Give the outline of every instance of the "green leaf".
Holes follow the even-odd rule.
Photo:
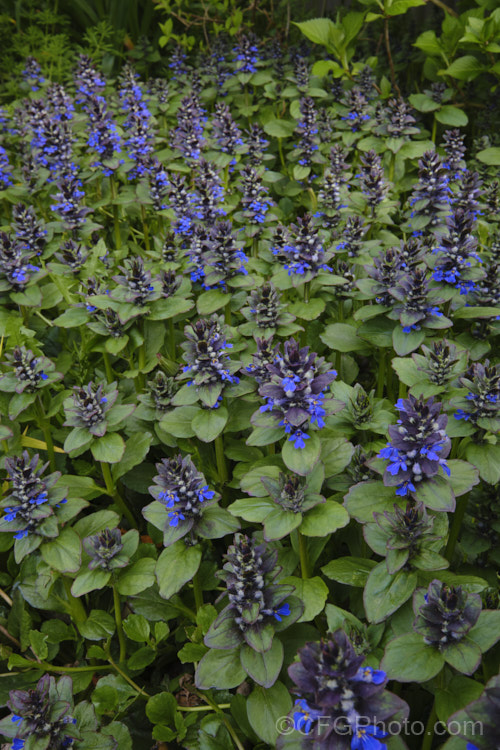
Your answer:
[[[348,557],[343,557],[331,561],[320,569],[329,578],[343,584],[351,586],[363,588],[371,571],[376,566],[376,561],[364,558]]]
[[[185,405],[173,409],[163,416],[160,422],[161,428],[175,437],[180,438],[189,438],[195,435],[192,426],[192,420],[199,411],[199,406]]]
[[[322,611],[328,595],[328,588],[324,581],[318,576],[312,578],[304,579],[292,576],[280,579],[279,584],[292,584],[296,590],[292,593],[303,602],[305,608],[303,613],[297,622],[307,622],[314,619],[314,617]]]
[[[321,449],[321,444],[318,436],[316,432],[309,432],[309,439],[305,440],[305,447],[301,449],[294,447],[294,443],[287,439],[282,448],[282,454],[283,460],[288,469],[293,472],[300,475],[307,475],[313,470],[319,460]]]
[[[156,724],[175,725],[174,717],[178,710],[178,704],[175,698],[171,693],[161,692],[151,697],[146,704],[146,715],[152,724]]]
[[[362,523],[371,523],[374,519],[373,513],[378,512],[393,511],[397,498],[394,487],[387,487],[380,481],[370,481],[358,483],[351,488],[344,499],[344,504],[350,516]]]
[[[246,644],[241,647],[240,654],[241,665],[247,674],[256,682],[264,688],[270,688],[276,681],[282,668],[284,653],[283,646],[279,638],[275,636],[273,640],[271,648],[267,651],[262,653],[256,651]]]
[[[386,11],[389,16],[393,16],[400,15],[406,13],[409,8],[421,6],[426,4],[425,0],[396,0],[391,4],[390,4]]]
[[[89,315],[87,311],[84,307],[70,307],[53,321],[53,325],[63,328],[79,327],[85,325],[89,319]]]
[[[454,60],[448,68],[441,73],[463,81],[472,81],[485,70],[485,66],[473,55],[465,55]]]
[[[42,544],[40,549],[42,557],[47,564],[52,568],[60,572],[75,572],[79,570],[81,563],[81,543],[80,538],[76,532],[70,527],[65,527],[60,534],[55,540]]]
[[[73,428],[66,438],[64,444],[64,451],[71,455],[72,452],[77,450],[81,452],[92,442],[93,438],[86,428]]]
[[[202,658],[198,665],[195,675],[195,684],[198,689],[207,690],[211,688],[224,689],[231,689],[240,685],[246,679],[246,673],[241,664],[240,657],[240,648],[228,650],[218,650],[212,649]]]
[[[196,528],[197,533],[204,538],[217,539],[229,534],[233,533],[239,529],[240,525],[226,509],[216,506],[210,506],[203,511],[201,518],[197,523]]]
[[[40,660],[46,660],[48,655],[48,647],[47,643],[48,635],[35,630],[31,630],[29,635],[30,645],[33,652],[36,657]]]
[[[197,304],[197,312],[201,315],[209,315],[225,306],[229,302],[231,301],[231,294],[226,294],[219,290],[210,290],[203,293],[198,297]]]
[[[400,682],[425,682],[431,679],[440,672],[445,662],[443,655],[436,649],[425,644],[422,636],[415,633],[411,633],[397,637],[388,643],[380,666],[387,674],[390,679],[394,679]]]
[[[281,539],[287,535],[301,524],[302,520],[302,514],[284,510],[279,507],[275,507],[265,516],[264,523],[264,539],[268,541]],[[251,499],[255,502],[255,497]]]
[[[435,113],[435,117],[437,121],[443,124],[455,127],[465,127],[468,123],[468,117],[464,111],[452,105],[442,105]]]
[[[86,569],[76,577],[72,585],[71,590],[72,596],[79,597],[94,590],[99,590],[103,588],[108,584],[111,577],[111,572],[99,568],[92,570]]]
[[[149,646],[144,646],[133,653],[127,661],[127,668],[133,670],[143,670],[145,667],[150,665],[156,659],[157,655],[155,650]]]
[[[481,477],[484,481],[492,485],[496,485],[500,480],[500,444],[482,443],[483,444],[469,443],[466,449],[466,457],[469,462],[478,469]]]
[[[479,470],[467,462],[461,460],[451,459],[447,461],[450,472],[450,476],[447,480],[451,487],[456,498],[457,497],[467,493],[471,488],[479,483]]]
[[[477,623],[468,633],[468,638],[478,645],[482,653],[486,652],[500,640],[500,611],[496,610],[483,610],[480,614]]]
[[[476,158],[480,161],[490,166],[500,166],[500,147],[491,147],[480,151],[476,154]]]
[[[85,518],[80,519],[74,524],[73,528],[78,534],[81,539],[84,539],[85,537],[94,535],[102,531],[106,528],[115,528],[118,524],[121,518],[114,511],[106,510],[101,510],[84,517]]]
[[[446,687],[437,687],[435,694],[437,716],[440,721],[445,722],[454,713],[478,698],[481,694],[483,690],[482,684],[472,679],[466,677],[460,674],[453,674]]]
[[[319,297],[311,299],[309,302],[300,301],[288,306],[287,310],[293,315],[302,320],[310,321],[319,317],[325,308],[325,300]],[[297,177],[294,172],[295,179],[303,179]]]
[[[201,546],[196,546],[186,547],[184,540],[179,540],[169,547],[163,550],[156,564],[156,575],[158,582],[160,595],[167,600],[174,594],[178,592],[187,582],[191,580],[198,570],[201,560]]]
[[[275,138],[285,138],[293,135],[296,127],[296,123],[291,121],[278,119],[273,118],[267,121],[263,126],[264,131],[269,135]]]
[[[467,637],[465,637],[458,643],[448,647],[442,652],[446,662],[460,672],[469,675],[473,674],[478,667],[481,661],[481,650],[478,645]]]
[[[441,105],[430,97],[424,94],[413,94],[409,96],[409,100],[412,106],[417,110],[421,112],[429,112],[438,109]]]
[[[251,522],[262,523],[266,517],[271,511],[275,509],[276,505],[270,498],[250,497],[252,498],[242,498],[237,500],[228,507],[228,511],[233,515],[242,518],[247,521]]]
[[[418,331],[413,330],[408,333],[404,333],[402,325],[396,325],[393,331],[392,337],[394,350],[400,357],[404,357],[418,348],[425,341],[425,331],[422,330]]]
[[[130,566],[118,572],[118,578],[116,583],[116,587],[119,593],[125,596],[134,596],[144,591],[154,584],[155,578],[155,567],[156,563],[153,558],[142,558],[138,560]]]
[[[82,636],[86,639],[96,641],[109,638],[115,632],[115,622],[113,617],[108,613],[102,610],[97,610],[93,609],[84,623],[79,624],[78,628]]]
[[[314,43],[328,47],[331,33],[336,31],[336,25],[328,18],[315,18],[299,23],[294,23],[307,38]]]
[[[324,468],[326,477],[330,478],[341,472],[349,464],[354,452],[354,446],[344,438],[328,438],[321,441],[321,458]]]
[[[94,438],[91,445],[91,451],[93,456],[96,461],[100,461],[105,463],[114,464],[120,462],[124,455],[125,451],[125,443],[120,435],[116,433],[106,433],[102,438]]]
[[[112,476],[115,481],[132,469],[143,462],[147,455],[153,438],[152,434],[148,432],[134,433],[127,441],[125,445],[125,451],[119,463],[112,467]]]
[[[325,503],[319,504],[305,513],[300,529],[301,534],[312,537],[321,537],[329,535],[338,529],[346,526],[349,522],[349,515],[344,507],[338,503],[333,501],[326,501]]]
[[[324,331],[320,336],[321,340],[332,350],[345,353],[350,352],[362,352],[366,353],[370,351],[370,346],[364,341],[358,337],[355,327],[344,323],[334,323],[327,326]]]
[[[417,573],[399,570],[394,574],[388,573],[386,562],[382,561],[373,568],[369,575],[364,590],[363,599],[368,621],[376,623],[381,622],[387,617],[399,609],[412,595],[417,585]]]
[[[437,476],[421,482],[418,485],[415,493],[417,500],[423,502],[425,506],[433,510],[438,511],[452,512],[455,508],[455,503],[454,494],[451,486],[443,477]]]
[[[123,622],[123,628],[128,638],[136,642],[144,643],[149,640],[150,632],[150,627],[148,622],[144,616],[139,614],[130,614]]]
[[[279,718],[287,715],[292,706],[291,696],[284,684],[278,681],[271,687],[266,689],[258,685],[254,687],[246,702],[248,719],[251,726],[260,739],[274,748],[279,735],[277,724]]]
[[[192,427],[196,435],[202,442],[209,443],[214,441],[217,436],[221,434],[228,420],[228,411],[223,405],[216,409],[200,409],[194,417],[192,421]]]
[[[176,653],[181,663],[188,663],[199,662],[203,656],[210,650],[204,645],[200,643],[187,643]]]

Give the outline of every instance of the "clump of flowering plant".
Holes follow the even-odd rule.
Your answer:
[[[289,674],[295,684],[294,691],[300,696],[295,702],[293,717],[294,729],[303,737],[301,747],[322,750],[333,748],[340,750],[361,750],[366,747],[372,750],[383,750],[386,746],[383,740],[390,735],[377,726],[377,722],[385,722],[391,718],[401,720],[408,715],[407,703],[385,689],[389,678],[384,671],[363,665],[365,654],[358,654],[344,631],[338,630],[316,643],[308,643],[298,651],[299,660],[289,667]],[[298,735],[293,733],[278,738],[277,748],[286,748],[289,740],[291,745]]]
[[[435,477],[438,473],[440,468],[449,475],[446,458],[450,451],[450,441],[446,433],[447,416],[441,413],[441,403],[434,403],[433,397],[427,401],[410,396],[406,399],[399,399],[396,405],[401,417],[395,426],[389,426],[388,430],[391,440],[386,447],[380,451],[379,456],[389,461],[384,473],[384,485],[389,486],[397,486],[396,494],[403,496],[417,491],[419,484]]]
[[[271,376],[269,382],[262,384],[258,390],[267,403],[259,408],[260,413],[269,412],[274,423],[284,428],[289,440],[298,449],[305,448],[305,441],[311,437],[308,433],[311,425],[316,425],[319,430],[325,426],[324,418],[327,414],[328,400],[325,396],[326,387],[336,378],[336,373],[322,358],[318,358],[315,352],[310,353],[309,347],[300,347],[295,339],[285,342],[282,353],[278,348],[273,363],[267,366]]]

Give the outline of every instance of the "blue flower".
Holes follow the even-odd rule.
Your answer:
[[[368,666],[364,666],[359,668],[357,673],[354,679],[357,681],[372,683],[376,685],[382,684],[386,680],[387,674],[382,670],[376,670]]]
[[[289,437],[289,441],[294,443],[294,447],[297,449],[303,449],[305,446],[305,440],[309,439],[310,437],[308,434],[299,429],[294,434]]]
[[[208,485],[207,485],[198,490],[198,499],[201,503],[202,502],[207,499],[209,500],[213,498],[215,494],[214,490],[209,490],[209,489]]]
[[[14,738],[11,746],[11,750],[22,750],[23,747],[24,749],[25,741],[26,740],[18,738]]]
[[[290,615],[290,605],[286,602],[273,610],[273,614],[277,621],[281,622],[283,616],[287,616]]]
[[[179,523],[179,520],[185,520],[185,516],[179,511],[171,511],[167,514],[170,520],[169,522],[169,526],[173,527],[177,527]]]
[[[311,730],[313,723],[321,717],[321,713],[309,707],[305,699],[300,699],[295,702],[295,706],[299,706],[299,710],[295,711],[293,715],[294,723],[294,728],[298,731],[308,734]]]
[[[351,750],[382,750],[382,748],[386,749],[387,745],[384,743],[380,742],[379,738],[384,738],[388,736],[388,733],[383,731],[377,727],[372,725],[356,728],[351,743]]]

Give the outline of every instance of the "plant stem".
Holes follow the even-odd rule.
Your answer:
[[[123,628],[120,597],[115,585],[113,585],[113,591],[114,613],[119,643],[119,661],[120,663],[124,662],[126,655],[126,647],[125,636]]]
[[[47,419],[40,395],[38,395],[36,404],[39,416],[40,428],[42,429],[47,447],[47,450],[51,472],[56,470],[54,446],[51,434],[50,421]]]
[[[138,685],[127,675],[125,671],[121,669],[119,665],[114,662],[109,656],[108,660],[113,669],[125,679],[140,695],[146,699],[149,699],[151,696]]]
[[[195,602],[196,613],[204,603],[203,598],[203,594],[200,581],[198,571],[193,578],[193,589]]]
[[[235,731],[230,722],[227,718],[223,713],[221,709],[224,704],[219,705],[205,694],[197,691],[194,691],[197,695],[209,705],[216,713],[220,715],[222,720],[231,736],[237,749],[238,750],[245,750],[239,739]]]
[[[304,285],[304,303],[308,303],[310,299],[310,281],[306,281]]]
[[[381,349],[380,354],[378,374],[377,381],[377,390],[376,394],[379,399],[383,396],[385,383],[386,359],[386,354],[385,349]]]
[[[344,302],[342,298],[339,298],[338,302],[338,306],[337,317],[338,322],[342,322],[344,318]]]
[[[146,209],[144,205],[141,205],[141,213],[143,232],[145,248],[148,254],[150,250],[149,231],[147,222]]]
[[[284,157],[282,143],[282,139],[278,137],[278,146],[281,164],[285,172],[285,174],[287,174],[287,170],[286,163]]]
[[[119,223],[118,206],[114,202],[112,207],[113,211],[114,230],[115,238],[115,247],[118,251],[121,247],[121,236]],[[112,201],[116,200],[117,194],[116,185],[114,175],[110,175],[110,186]]]
[[[105,351],[104,353],[103,351],[103,358],[106,374],[106,376],[108,384],[113,383],[114,379],[113,373],[109,356],[109,353]]]
[[[389,21],[387,16],[384,21],[384,35],[386,50],[390,68],[391,79],[392,85],[400,98],[401,96],[401,92],[397,83],[396,80],[394,65],[391,50],[390,44],[389,27]]]
[[[216,463],[218,472],[219,480],[222,485],[226,484],[228,480],[228,475],[227,466],[225,458],[223,440],[222,435],[218,435],[215,440]]]
[[[118,492],[114,484],[109,464],[104,462],[100,462],[102,472],[108,493],[112,496],[122,515],[126,517],[132,528],[136,527],[136,521],[131,511],[128,507],[123,499]]]
[[[168,321],[167,344],[168,348],[169,356],[172,361],[175,361],[176,357],[176,346],[174,326],[173,318],[169,318]]]
[[[437,122],[437,121],[434,115],[432,130],[431,138],[434,143],[436,142]]]
[[[216,710],[212,706],[208,705],[203,706],[199,706],[189,707],[179,706],[177,707],[179,711],[194,712]],[[218,704],[218,708],[222,710],[223,709],[230,708],[230,704],[228,703],[226,704]]]
[[[33,665],[37,668],[41,667],[47,671],[65,674],[68,673],[79,673],[109,670],[111,668],[107,665],[87,665],[79,667],[70,667],[53,665],[47,662],[42,662],[38,663],[34,661]]]
[[[307,541],[303,535],[298,531],[299,552],[301,571],[302,578],[306,579],[310,577],[310,571],[308,555],[307,546]]]
[[[463,496],[459,498],[458,497],[455,511],[453,517],[452,525],[450,530],[447,544],[445,554],[446,559],[451,562],[454,552],[467,506],[467,496]]]
[[[65,591],[68,601],[67,605],[68,612],[73,620],[77,625],[87,621],[87,614],[80,598],[75,598],[71,592],[71,579],[64,576],[62,578]]]
[[[431,750],[433,740],[434,736],[434,727],[437,718],[437,714],[435,705],[435,701],[434,701],[427,723],[424,734],[424,738],[421,750]]]
[[[252,249],[251,253],[252,257],[257,258],[258,258],[258,241],[257,236],[254,236],[252,240]]]
[[[11,598],[1,589],[0,590],[0,597],[4,599],[9,606],[13,606],[13,602]]]
[[[231,326],[231,322],[232,318],[231,313],[231,300],[229,300],[229,302],[225,305],[224,314],[225,323],[230,326]]]

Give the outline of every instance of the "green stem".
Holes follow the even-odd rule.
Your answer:
[[[123,499],[118,492],[114,484],[109,464],[104,462],[100,462],[102,473],[108,494],[113,497],[115,503],[121,512],[127,519],[132,528],[136,527],[136,523],[135,518]]]
[[[40,394],[37,397],[37,409],[39,416],[40,428],[42,429],[47,447],[47,450],[51,472],[56,470],[54,447],[51,432],[50,421],[47,419]]]
[[[454,552],[467,506],[467,496],[463,496],[459,498],[458,497],[455,511],[453,517],[452,525],[450,530],[447,544],[445,554],[446,559],[451,562]]]
[[[378,374],[377,381],[377,390],[376,394],[379,399],[383,397],[385,383],[386,361],[386,354],[385,349],[381,349],[380,354]]]
[[[396,158],[396,154],[393,152],[391,152],[390,162],[389,169],[389,173],[388,178],[389,182],[393,182],[394,176]]]
[[[287,168],[283,153],[282,140],[281,138],[278,138],[278,146],[280,159],[283,170],[284,168],[285,174],[287,174]]]
[[[254,236],[252,240],[252,249],[251,253],[252,257],[257,258],[258,258],[258,240],[257,236]]]
[[[69,673],[80,673],[100,671],[109,671],[110,667],[109,665],[87,665],[79,667],[70,667],[53,665],[47,662],[41,661],[43,662],[33,662],[34,667],[46,669],[46,671],[64,674]]]
[[[149,253],[150,249],[149,231],[147,221],[146,209],[144,205],[141,205],[141,214],[143,231],[144,241],[146,252]]]
[[[174,323],[173,318],[169,318],[168,321],[167,344],[169,356],[172,361],[175,362],[176,356],[176,343],[175,336]]]
[[[197,612],[203,606],[204,602],[203,598],[203,594],[199,577],[199,573],[196,573],[193,578],[193,589],[195,601],[195,607]]]
[[[310,577],[310,570],[307,547],[307,541],[303,535],[298,531],[299,552],[301,571],[302,578],[306,579]]]
[[[228,479],[228,475],[227,466],[225,458],[224,447],[222,435],[218,435],[215,440],[216,461],[219,479],[219,482],[223,485],[227,484]]]
[[[114,614],[119,642],[119,662],[123,663],[126,657],[126,647],[125,636],[123,628],[120,597],[115,585],[113,585]]]
[[[215,710],[212,706],[208,705],[203,706],[197,706],[191,707],[177,706],[178,710],[182,711],[191,712],[195,712]],[[223,709],[230,708],[231,704],[227,703],[228,704],[218,704],[218,708],[222,710]]]
[[[68,601],[67,607],[70,615],[74,622],[78,625],[86,621],[87,619],[87,614],[80,598],[75,598],[71,592],[72,580],[64,576],[62,578],[65,591]]]
[[[435,116],[434,115],[432,130],[431,138],[434,143],[436,142],[437,125],[437,121]]]
[[[239,739],[235,731],[230,722],[224,714],[222,710],[223,703],[220,706],[207,695],[203,693],[199,692],[195,690],[194,692],[203,700],[218,714],[219,714],[227,729],[232,738],[237,750],[245,750]]]
[[[125,671],[121,669],[119,665],[117,664],[109,657],[108,660],[114,670],[124,678],[140,695],[146,699],[149,699],[151,696],[138,685],[127,675]]]
[[[434,736],[434,727],[436,723],[437,717],[436,706],[434,701],[427,723],[426,728],[424,734],[424,738],[421,750],[431,750],[433,740]]]
[[[229,326],[231,326],[232,317],[231,314],[231,300],[229,300],[225,307],[224,314],[225,323]]]
[[[109,353],[105,351],[103,353],[103,358],[106,374],[108,385],[114,381],[113,371],[112,370]]]
[[[121,247],[121,237],[119,221],[118,206],[114,202],[112,206],[113,212],[114,229],[115,239],[115,247],[118,251]],[[111,193],[112,201],[116,200],[117,194],[116,184],[115,182],[114,175],[110,175],[110,189]]]
[[[339,298],[338,303],[338,322],[342,322],[344,318],[344,302],[342,298]]]
[[[308,303],[310,299],[310,281],[306,281],[304,285],[304,302]]]

